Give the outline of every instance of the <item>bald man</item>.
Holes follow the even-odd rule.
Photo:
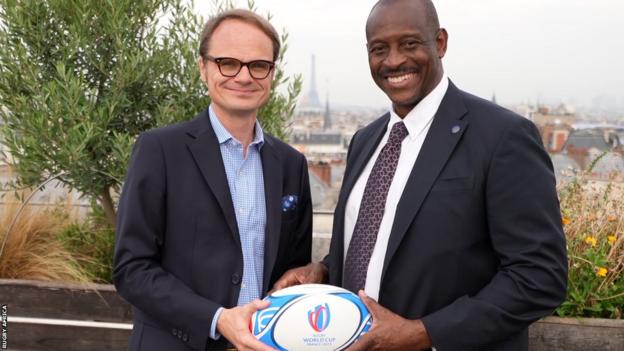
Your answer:
[[[439,24],[435,8],[431,1],[413,0],[387,0],[378,2],[370,13],[366,26],[368,57],[372,78],[392,102],[391,110],[355,134],[350,145],[343,185],[335,212],[330,254],[323,261],[289,271],[276,283],[275,288],[310,282],[328,282],[358,292],[372,313],[374,322],[371,330],[351,347],[349,351],[368,350],[528,350],[528,325],[551,313],[565,298],[567,269],[565,242],[551,161],[543,148],[538,131],[530,121],[487,101],[461,91],[445,75],[442,63],[447,48],[448,34]]]

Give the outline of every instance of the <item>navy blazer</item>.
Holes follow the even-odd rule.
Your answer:
[[[538,131],[530,121],[487,101],[461,91],[451,83],[435,116],[397,207],[383,267],[379,297],[380,304],[409,319],[422,319],[437,351],[458,350],[527,350],[527,327],[542,316],[549,315],[565,298],[567,271],[565,244],[551,161],[544,149]],[[344,241],[344,218],[346,202],[354,185],[385,132],[390,117],[386,114],[355,134],[350,145],[343,185],[335,213],[330,252],[325,261],[329,268],[330,282],[335,285],[342,285]]]
[[[140,135],[135,145],[119,204],[113,278],[120,295],[135,307],[134,326],[130,342],[130,350],[224,350],[226,340],[214,341],[208,337],[213,317],[219,307],[233,307],[237,304],[243,272],[243,258],[236,219],[219,145],[206,109],[193,120],[149,131]],[[288,145],[265,133],[265,142],[260,151],[263,169],[267,218],[265,239],[263,293],[287,270],[310,262],[312,239],[312,211],[306,158]],[[283,210],[282,198],[289,195],[296,195],[298,199],[294,207]]]

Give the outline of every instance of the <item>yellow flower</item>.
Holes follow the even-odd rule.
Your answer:
[[[609,244],[612,245],[614,244],[616,240],[616,236],[614,235],[609,235],[607,238]]]
[[[592,246],[593,247],[595,247],[597,243],[597,239],[595,237],[591,236],[587,236],[584,241],[588,244]]]
[[[597,267],[595,271],[596,271],[596,275],[599,277],[606,277],[608,271],[607,268],[601,267]]]
[[[571,222],[569,218],[565,217],[562,218],[562,223],[563,225],[567,225]]]

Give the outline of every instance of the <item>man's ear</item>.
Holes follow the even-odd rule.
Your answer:
[[[440,28],[440,29],[437,34],[436,39],[436,48],[438,55],[440,59],[444,57],[447,50],[448,39],[448,35],[447,31],[443,28]]]
[[[206,66],[205,61],[201,56],[197,58],[198,65],[198,69],[200,74],[200,78],[204,84],[207,84],[206,70]]]

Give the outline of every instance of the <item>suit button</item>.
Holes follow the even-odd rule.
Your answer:
[[[173,328],[172,331],[173,336],[177,336],[177,329]]]
[[[182,338],[182,334],[183,334],[181,330],[177,330],[177,336],[178,338]]]
[[[187,334],[184,334],[182,338],[182,339],[184,342],[188,342],[189,339]]]
[[[233,275],[232,273],[231,280],[232,284],[236,285],[239,284],[241,279],[240,280],[240,275],[239,275],[235,273]]]

